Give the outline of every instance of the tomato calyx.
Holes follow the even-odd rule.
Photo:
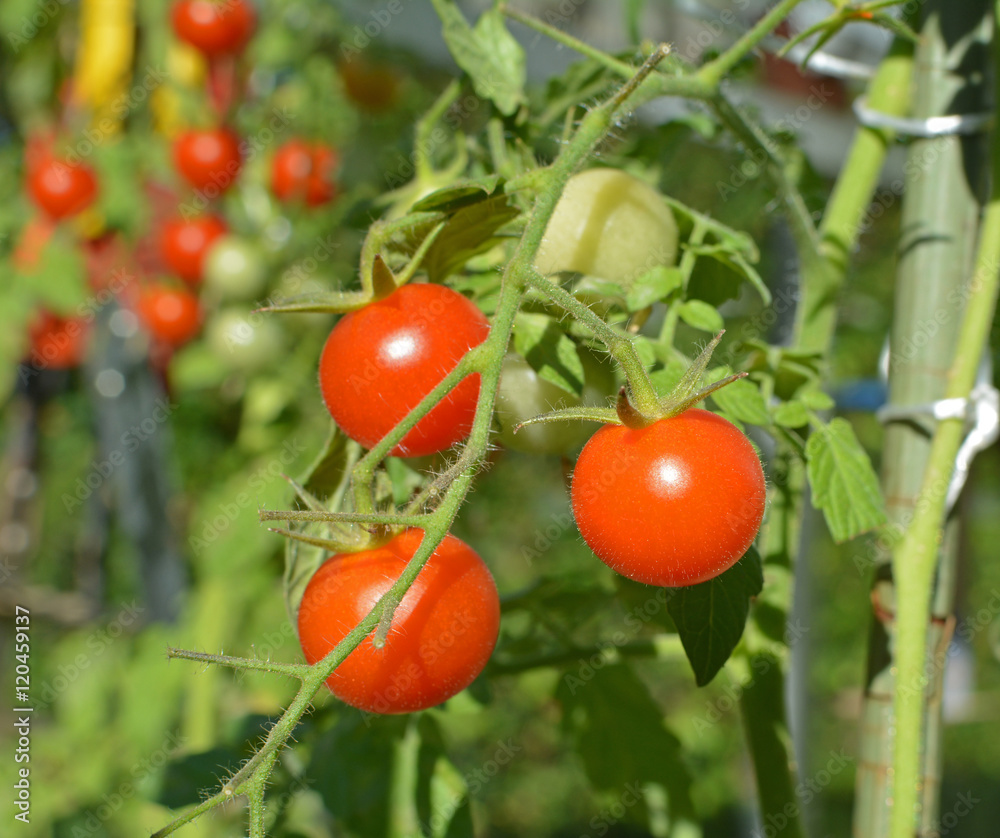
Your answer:
[[[523,421],[514,427],[515,432],[525,426],[557,421],[578,420],[599,422],[606,424],[623,425],[631,429],[639,429],[647,427],[662,419],[674,417],[693,407],[711,394],[733,382],[749,375],[744,371],[732,374],[703,387],[699,385],[714,351],[726,330],[721,330],[708,344],[688,369],[680,381],[667,396],[658,400],[653,410],[641,410],[632,403],[627,385],[620,388],[615,408],[577,407],[554,411]]]

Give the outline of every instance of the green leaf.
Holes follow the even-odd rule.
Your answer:
[[[683,285],[683,275],[679,268],[660,265],[638,277],[627,292],[626,301],[628,310],[632,312],[641,310],[666,297],[672,292]]]
[[[417,772],[416,809],[420,822],[429,825],[431,838],[443,838],[465,836],[472,838],[470,811],[466,781],[445,753],[445,745],[438,723],[434,717],[428,714],[422,714],[417,724],[420,737]]]
[[[795,400],[791,400],[780,404],[774,408],[773,415],[774,422],[782,427],[795,428],[803,427],[809,423],[811,414],[802,402]]]
[[[477,95],[494,103],[504,116],[511,116],[524,101],[525,59],[523,50],[506,28],[502,13],[495,8],[483,13],[472,29],[452,0],[431,0],[443,24],[443,36],[456,62],[471,78]]]
[[[882,525],[886,521],[885,506],[877,478],[867,454],[859,443],[849,422],[841,418],[836,418],[811,434],[806,447],[807,472],[812,492],[812,504],[822,511],[832,536],[836,542],[842,542]]]
[[[435,191],[423,197],[410,208],[409,212],[442,212],[451,213],[496,194],[498,188],[503,186],[499,175],[494,174],[471,180],[464,180]]]
[[[765,400],[756,386],[746,379],[741,379],[731,383],[712,394],[711,398],[719,408],[740,421],[761,426],[768,426],[772,422]],[[718,378],[721,378],[730,373],[726,369]]]
[[[502,226],[519,215],[519,210],[511,204],[507,195],[498,194],[457,210],[450,218],[425,255],[421,263],[433,282],[441,282],[449,275],[461,269],[469,259],[492,248],[501,240],[494,235]]]
[[[689,325],[697,329],[714,334],[720,331],[724,326],[723,318],[714,307],[700,300],[689,300],[678,307],[678,313],[681,319]]]
[[[319,794],[326,808],[347,830],[360,835],[372,836],[388,834],[392,776],[387,767],[392,765],[396,742],[405,734],[406,716],[377,716],[346,709],[333,727],[315,743],[307,773],[313,782],[311,788]]]
[[[570,393],[578,395],[582,392],[584,380],[584,369],[574,342],[564,332],[556,320],[544,314],[521,312],[516,315],[514,331],[514,344],[516,351],[524,357],[540,376]]]
[[[798,394],[798,398],[805,406],[811,410],[816,411],[831,410],[835,405],[835,401],[831,396],[821,390],[814,388],[802,389]]]
[[[737,563],[719,576],[694,586],[678,588],[667,604],[699,687],[708,684],[727,661],[743,634],[751,598],[759,594],[763,587],[763,576],[760,556],[752,546]]]
[[[568,671],[557,688],[556,697],[564,705],[564,721],[574,732],[578,750],[589,778],[596,788],[622,793],[627,784],[651,782],[660,784],[668,791],[670,811],[674,817],[682,817],[694,812],[690,796],[691,778],[682,755],[681,742],[664,725],[662,711],[653,700],[646,686],[628,665],[621,663],[595,667],[586,660]]]

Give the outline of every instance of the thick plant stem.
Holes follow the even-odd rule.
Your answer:
[[[860,235],[867,226],[865,216],[878,183],[892,137],[886,130],[860,125],[857,130],[840,176],[836,183],[819,229],[819,259],[802,288],[802,297],[797,309],[795,327],[796,343],[801,349],[825,351],[832,339],[837,314],[836,297],[844,281]],[[872,110],[892,116],[904,116],[909,108],[912,71],[912,43],[897,40],[881,64],[869,87],[867,101]]]
[[[940,556],[946,513],[946,498],[957,454],[965,433],[963,419],[945,419],[938,423],[931,442],[910,525],[892,555],[893,579],[896,587],[895,636],[896,687],[893,699],[896,732],[892,754],[893,779],[890,835],[894,838],[909,838],[919,829],[932,828],[936,797],[928,801],[921,772],[927,758],[925,732],[940,724],[938,717],[926,718],[927,684],[940,684],[940,666],[928,670],[928,638],[937,576],[938,590],[952,587],[954,556]],[[963,271],[959,282],[947,296],[955,315],[965,309],[957,325],[953,358],[944,381],[943,398],[967,399],[974,385],[977,371],[988,338],[996,304],[1000,254],[1000,146],[994,132],[990,156],[991,193],[983,216],[973,272]],[[949,30],[954,33],[955,4],[936,3],[929,8],[924,38],[931,40],[947,14]],[[967,3],[961,11],[968,39],[963,46],[971,46],[982,31],[978,25],[988,10],[984,3]],[[974,162],[964,158],[967,148],[953,151],[964,172],[975,171]],[[976,68],[964,68],[966,85]],[[949,102],[954,101],[955,91],[946,87]],[[974,195],[966,198],[972,216]],[[949,207],[953,215],[961,212],[961,207]],[[993,44],[996,52],[998,39],[994,29]],[[966,90],[965,106],[972,104]],[[997,57],[994,53],[994,73],[997,73]],[[952,257],[961,264],[961,253]],[[945,170],[943,176],[956,177]]]

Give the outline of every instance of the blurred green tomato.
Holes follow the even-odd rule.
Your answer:
[[[262,251],[256,244],[242,237],[227,234],[217,238],[206,254],[204,272],[204,285],[210,293],[224,300],[247,300],[259,298],[267,287],[268,273],[266,259]]]
[[[207,325],[206,334],[208,345],[223,362],[235,369],[250,371],[260,368],[282,353],[284,346],[284,334],[282,328],[276,321],[277,315],[251,313],[241,307],[233,307],[218,312]]]
[[[514,450],[534,454],[565,454],[583,444],[599,426],[594,423],[576,420],[530,425],[522,428],[515,434],[513,429],[518,423],[556,409],[575,407],[580,405],[606,407],[615,387],[613,372],[607,364],[602,363],[588,350],[579,347],[578,351],[584,370],[584,387],[581,396],[570,393],[539,375],[522,356],[510,352],[504,359],[496,406],[496,416],[500,426],[499,439],[506,446]]]
[[[535,267],[544,276],[563,271],[574,271],[614,282],[627,290],[636,279],[655,267],[675,265],[679,230],[672,213],[656,190],[633,176],[616,169],[601,168],[584,171],[570,178],[550,220],[535,259]]]

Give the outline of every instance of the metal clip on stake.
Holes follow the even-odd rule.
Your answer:
[[[951,512],[967,479],[971,463],[975,455],[1000,438],[1000,392],[992,383],[992,365],[988,357],[984,357],[977,374],[977,382],[968,399],[953,398],[906,406],[885,405],[876,412],[876,417],[884,423],[921,417],[929,417],[937,421],[948,419],[964,418],[971,425],[957,454],[954,471],[946,494],[946,514]]]
[[[992,122],[994,116],[991,112],[937,116],[921,119],[898,117],[870,109],[867,105],[867,96],[857,96],[852,105],[855,114],[859,122],[868,127],[878,129],[887,129],[899,134],[917,138],[932,138],[960,134],[972,134],[985,130]]]

